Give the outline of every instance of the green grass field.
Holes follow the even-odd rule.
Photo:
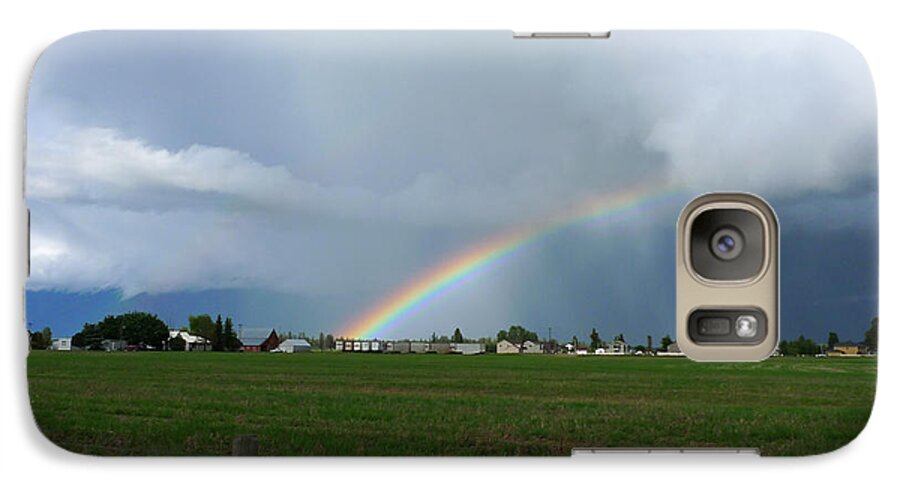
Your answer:
[[[875,395],[875,359],[774,358],[759,364],[700,364],[678,358],[526,356],[387,355],[375,354],[68,353],[35,351],[28,358],[30,397],[37,424],[51,441],[73,452],[103,455],[228,455],[235,435],[254,432],[260,439],[260,455],[567,455],[573,447],[757,447],[767,455],[803,455],[831,451],[851,441],[865,425]]]

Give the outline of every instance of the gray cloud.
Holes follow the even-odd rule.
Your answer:
[[[87,33],[51,46],[38,63],[28,96],[27,196],[33,219],[31,288],[83,291],[120,288],[126,296],[187,290],[259,288],[326,298],[335,306],[365,307],[439,261],[500,231],[542,220],[586,199],[643,183],[686,187],[691,194],[715,189],[748,190],[774,200],[786,227],[837,230],[858,226],[861,215],[874,216],[875,142],[874,92],[863,59],[845,43],[814,33],[618,33],[604,42],[513,41],[507,33]],[[650,283],[671,260],[670,229],[677,206],[644,211],[626,223],[563,232],[577,247],[548,239],[410,318],[409,328],[430,322],[490,325],[539,306],[554,314],[569,314],[573,325],[601,311],[614,321],[637,319],[644,307],[612,295],[600,301],[580,299],[579,290],[601,290],[628,298],[623,287],[636,278]],[[558,280],[553,290],[542,288],[539,279]],[[660,287],[657,298],[668,301],[672,294]]]

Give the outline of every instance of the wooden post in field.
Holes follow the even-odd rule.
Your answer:
[[[258,456],[259,442],[256,434],[241,434],[234,438],[232,445],[232,456]]]

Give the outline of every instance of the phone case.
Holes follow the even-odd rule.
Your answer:
[[[26,297],[29,392],[36,424],[48,440],[69,451],[95,455],[554,455],[621,450],[702,449],[798,456],[830,452],[850,442],[866,425],[875,394],[877,339],[877,149],[875,91],[864,59],[851,45],[828,35],[808,32],[625,32],[545,35],[499,32],[106,32],[70,35],[47,48],[36,64],[28,92],[25,181],[30,220],[30,255]],[[712,192],[748,192],[769,201],[780,225],[780,351],[759,363],[701,363],[684,357],[675,338],[676,219],[695,196]]]

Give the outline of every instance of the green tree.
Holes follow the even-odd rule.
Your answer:
[[[104,339],[99,324],[85,323],[81,332],[83,343],[83,348],[90,350],[98,350],[102,348],[101,345],[102,340]]]
[[[659,350],[664,352],[668,350],[669,345],[670,345],[674,342],[670,336],[669,335],[665,335],[660,341],[660,345]]]
[[[828,332],[827,348],[832,348],[840,342],[839,335],[835,332]]]
[[[327,333],[326,338],[326,348],[330,350],[335,348],[334,339],[333,335]]]
[[[144,312],[130,312],[119,315],[108,315],[101,321],[95,324],[85,324],[83,329],[84,343],[91,349],[100,349],[102,340],[107,339],[124,339],[129,345],[136,345],[143,344],[158,349],[162,348],[168,337],[168,326],[155,315]]]
[[[225,347],[225,341],[223,323],[221,316],[221,314],[218,314],[215,323],[215,327],[214,338],[212,343],[213,351],[224,351]]]
[[[41,350],[46,349],[47,346],[42,332],[34,332],[30,334],[30,344],[31,349],[36,350]]]
[[[869,352],[877,353],[878,343],[878,317],[874,317],[871,322],[869,329],[865,332],[864,337],[864,342]]]
[[[457,343],[461,343],[465,340],[461,332],[460,328],[457,327],[455,330],[451,339],[451,342]]]
[[[177,335],[176,337],[168,339],[166,346],[168,350],[173,351],[184,351],[186,347],[186,343],[184,339]]]
[[[226,317],[224,324],[223,335],[224,341],[223,348],[228,351],[236,351],[240,349],[241,344],[234,330],[232,318]]]
[[[320,332],[318,343],[319,349],[321,350],[325,350],[325,344],[326,344],[325,340],[325,336],[323,332]]]
[[[41,332],[43,340],[45,347],[49,348],[51,346],[53,337],[52,336],[52,331],[49,326],[45,326]]]
[[[814,340],[805,338],[802,334],[796,340],[790,341],[784,340],[780,343],[779,347],[783,355],[788,356],[815,355],[818,351],[818,346]]]
[[[603,342],[598,333],[596,328],[592,328],[590,335],[590,350],[593,351],[603,346]]]
[[[215,323],[209,314],[203,314],[199,315],[188,315],[189,325],[189,333],[196,336],[200,336],[211,342],[213,342],[215,338]]]
[[[83,332],[76,332],[72,337],[72,346],[76,348],[86,348],[86,340]]]

